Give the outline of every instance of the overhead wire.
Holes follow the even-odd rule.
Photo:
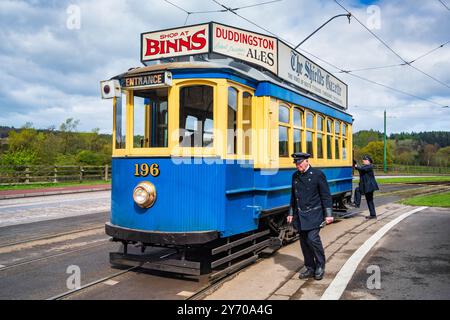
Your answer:
[[[447,84],[420,69],[414,66],[409,62],[407,61],[399,54],[393,49],[382,39],[371,30],[346,8],[340,3],[336,0],[333,1],[337,4],[348,13],[352,14],[352,17],[366,30],[381,43],[390,51],[395,55],[404,63],[420,73],[421,73],[426,76],[440,84],[450,89],[450,85]]]
[[[345,73],[351,76],[370,83],[380,86],[395,92],[428,102],[432,104],[440,106],[444,108],[448,108],[448,106],[442,104],[401,90],[392,87],[379,82],[374,81],[358,75],[352,74],[350,70],[345,70],[303,49],[298,49],[312,56],[318,60],[323,62],[331,66],[340,72]],[[266,28],[263,27],[249,19],[235,12],[237,10],[241,8],[234,8],[228,7],[216,0],[210,0],[225,9],[219,10],[213,10],[210,12],[230,12],[251,24],[264,31],[278,38],[283,40],[288,43],[290,43],[279,36]],[[173,5],[179,9],[189,14],[189,11],[175,5],[169,1],[165,0],[167,2]],[[279,1],[267,1],[269,2],[262,3],[259,5],[275,2]],[[406,62],[398,54],[393,51],[402,61]],[[450,42],[450,41],[434,49],[436,50]],[[424,56],[432,52],[433,50],[428,53],[423,55]],[[421,56],[415,59],[416,60],[423,57]],[[349,13],[349,10],[344,9]]]

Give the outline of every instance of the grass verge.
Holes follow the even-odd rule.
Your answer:
[[[377,178],[376,176],[376,181],[381,184],[402,183],[416,183],[437,182],[450,182],[450,176],[435,176],[431,177],[413,177],[385,178]],[[354,180],[354,182],[360,181],[359,180],[359,179]]]
[[[440,193],[428,195],[423,195],[410,198],[401,201],[402,204],[416,206],[444,207],[449,208],[450,206],[450,192],[443,192],[445,193]]]

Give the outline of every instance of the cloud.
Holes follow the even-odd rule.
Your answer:
[[[187,14],[162,0],[143,1],[139,0],[18,1],[5,0],[0,2],[0,110],[0,125],[20,126],[26,122],[33,122],[36,127],[46,127],[59,124],[69,117],[80,119],[80,130],[89,130],[98,126],[104,132],[110,132],[112,124],[111,101],[102,101],[99,96],[99,81],[140,65],[139,56],[139,36],[141,32],[181,26]],[[370,23],[371,13],[367,11],[369,3],[380,7],[381,29],[373,30],[406,60],[414,59],[449,40],[450,14],[436,1],[412,1],[388,0],[373,1],[339,0],[366,25]],[[321,62],[315,61],[349,84],[349,112],[355,117],[355,130],[374,128],[379,130],[383,128],[383,109],[388,111],[388,132],[431,130],[447,130],[450,122],[449,110],[420,99],[398,93],[357,79]],[[349,25],[344,17],[331,22],[306,42],[302,48],[345,70],[399,64],[401,60],[375,39],[353,19]],[[276,3],[240,10],[240,14],[272,31],[293,44],[297,44],[330,17],[344,12],[332,1],[284,0]],[[356,74],[426,99],[450,106],[450,89],[440,84],[408,66],[354,72]],[[450,43],[412,64],[445,83],[450,85]],[[190,14],[189,25],[212,20],[260,32],[259,28],[230,13]],[[189,11],[217,10],[222,8],[210,0],[171,1]],[[67,29],[68,7],[73,4],[80,7],[80,29]],[[235,0],[220,0],[227,6],[236,7],[255,3]]]

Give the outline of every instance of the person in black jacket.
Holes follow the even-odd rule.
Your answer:
[[[325,270],[325,256],[323,246],[319,234],[320,228],[329,223],[333,223],[332,206],[332,198],[326,178],[322,171],[311,167],[308,160],[311,154],[298,152],[292,155],[298,171],[293,174],[292,179],[291,197],[289,214],[287,218],[287,223],[293,223],[295,228],[299,231],[300,244],[304,258],[306,271],[299,274],[299,278],[304,279],[313,277],[317,280],[322,280]]]
[[[363,157],[363,165],[361,166],[354,162],[355,169],[359,171],[360,176],[359,187],[355,189],[355,195],[354,199],[356,208],[360,206],[361,198],[361,194],[364,194],[366,199],[370,214],[370,215],[365,218],[370,219],[376,219],[376,213],[373,198],[374,191],[379,190],[378,184],[375,179],[373,168],[373,160],[367,155]]]

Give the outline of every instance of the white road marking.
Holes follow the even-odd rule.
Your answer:
[[[99,201],[104,200],[109,201],[111,197],[106,197],[94,198],[90,197],[88,198],[78,198],[63,200],[46,201],[42,201],[26,203],[17,204],[5,205],[0,205],[0,209],[14,208],[19,207],[25,207],[41,205],[56,204],[64,203],[68,202],[89,201],[89,200],[94,201],[94,200]]]
[[[112,286],[117,285],[115,284],[119,283],[119,281],[111,280],[107,280],[103,282],[103,283],[107,285]]]
[[[188,297],[190,297],[195,293],[193,292],[186,291],[182,291],[176,294],[179,296]]]
[[[420,207],[403,214],[398,217],[384,226],[363,243],[364,244],[356,250],[353,254],[346,262],[323,294],[320,300],[339,300],[347,286],[358,266],[365,256],[378,241],[393,227],[401,221],[411,215],[429,207]]]

